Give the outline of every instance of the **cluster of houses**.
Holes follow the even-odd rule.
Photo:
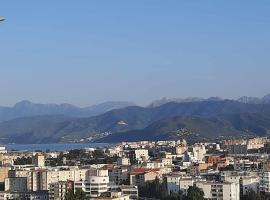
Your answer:
[[[166,191],[168,195],[173,194],[187,194],[189,187],[196,186],[203,191],[205,199],[211,199],[238,200],[252,190],[256,193],[270,194],[270,162],[268,154],[268,150],[269,142],[267,138],[251,138],[253,139],[230,140],[222,141],[219,143],[199,143],[188,145],[185,140],[171,141],[154,141],[126,142],[110,147],[102,149],[106,155],[113,157],[117,157],[117,161],[107,164],[82,165],[70,166],[66,165],[53,167],[48,165],[47,159],[52,158],[57,158],[60,153],[64,154],[69,152],[8,152],[2,147],[0,151],[0,200],[17,199],[64,200],[68,192],[80,190],[84,192],[88,199],[108,199],[121,200],[138,199],[140,187],[143,187],[147,182],[157,180],[166,184]],[[14,160],[24,156],[32,156],[32,164],[20,165],[15,165]],[[96,148],[84,148],[85,153],[91,153]]]

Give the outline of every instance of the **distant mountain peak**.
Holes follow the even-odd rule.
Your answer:
[[[111,110],[123,108],[131,106],[133,106],[137,105],[131,102],[125,101],[107,101],[96,105],[95,105],[87,107],[88,110],[95,112],[106,112]]]
[[[25,105],[29,105],[33,104],[31,101],[27,100],[23,100],[18,102],[13,106],[15,107],[16,106]]]
[[[194,97],[180,98],[170,98],[164,97],[158,100],[153,101],[148,107],[157,107],[167,103],[173,102],[180,103],[194,102],[207,101],[222,101],[223,99],[219,97],[211,97],[206,99],[198,97]]]
[[[171,98],[163,97],[160,99],[156,100],[151,103],[148,107],[156,107],[161,106],[164,104],[172,102],[181,103],[193,102],[208,101],[219,101],[226,100],[219,97],[215,97],[203,98],[196,97],[178,98]],[[250,104],[270,104],[270,94],[268,94],[261,98],[255,97],[243,96],[235,100],[231,99],[233,101],[237,101],[241,103]]]
[[[252,97],[246,96],[241,97],[238,99],[236,100],[242,103],[257,104],[269,104],[270,102],[270,94],[268,94],[261,98],[256,97]]]
[[[270,103],[270,94],[268,94],[263,97],[261,98],[263,99],[261,99],[263,103]]]
[[[21,108],[19,109],[24,108],[30,107],[36,104],[34,104],[34,103],[28,100],[23,100],[19,102],[14,105],[13,108],[16,109]]]
[[[89,117],[102,114],[110,110],[124,108],[130,106],[134,106],[135,104],[130,102],[120,101],[110,101],[84,108],[81,108],[68,103],[56,104],[50,104],[34,103],[28,100],[22,100],[14,105],[13,107],[0,107],[0,122],[17,118],[21,117],[25,117],[43,115],[64,115],[68,117]]]
[[[259,104],[261,100],[259,98],[255,97],[242,96],[244,97],[240,97],[237,101],[241,102],[242,103],[258,104]]]

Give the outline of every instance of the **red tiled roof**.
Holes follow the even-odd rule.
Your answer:
[[[158,173],[159,169],[155,169],[141,168],[136,168],[129,174],[133,175],[142,174],[152,172]]]

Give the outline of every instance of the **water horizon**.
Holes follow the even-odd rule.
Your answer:
[[[3,146],[9,151],[65,151],[74,149],[91,148],[95,148],[99,147],[103,148],[106,147],[110,147],[114,145],[115,144],[107,143],[49,143],[47,144],[0,144]]]

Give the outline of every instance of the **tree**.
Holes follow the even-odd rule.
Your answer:
[[[75,193],[75,199],[78,200],[86,200],[87,199],[86,194],[82,189],[77,189]]]
[[[259,193],[257,193],[253,190],[252,189],[248,191],[247,194],[242,197],[241,200],[261,200],[265,199],[265,197]]]
[[[66,193],[65,198],[65,200],[75,200],[75,195],[73,191],[74,190],[70,190]]]
[[[25,156],[21,157],[22,158],[18,157],[15,161],[14,159],[14,164],[17,165],[23,165],[32,164],[32,158],[30,157],[23,157]]]
[[[69,190],[66,194],[65,196],[65,200],[87,200],[86,193],[81,189],[76,189],[76,190],[75,194],[73,190]]]
[[[220,167],[220,171],[233,171],[234,170],[234,166],[230,164],[225,167],[221,168]]]
[[[201,189],[196,186],[190,186],[188,190],[188,193],[186,199],[189,200],[203,200],[204,198],[204,193]]]
[[[157,178],[153,181],[149,181],[147,182],[143,185],[138,187],[139,191],[139,196],[142,197],[154,198],[162,200],[182,200],[182,194],[174,193],[169,195],[167,191],[167,185],[166,181],[160,182],[161,181]]]

